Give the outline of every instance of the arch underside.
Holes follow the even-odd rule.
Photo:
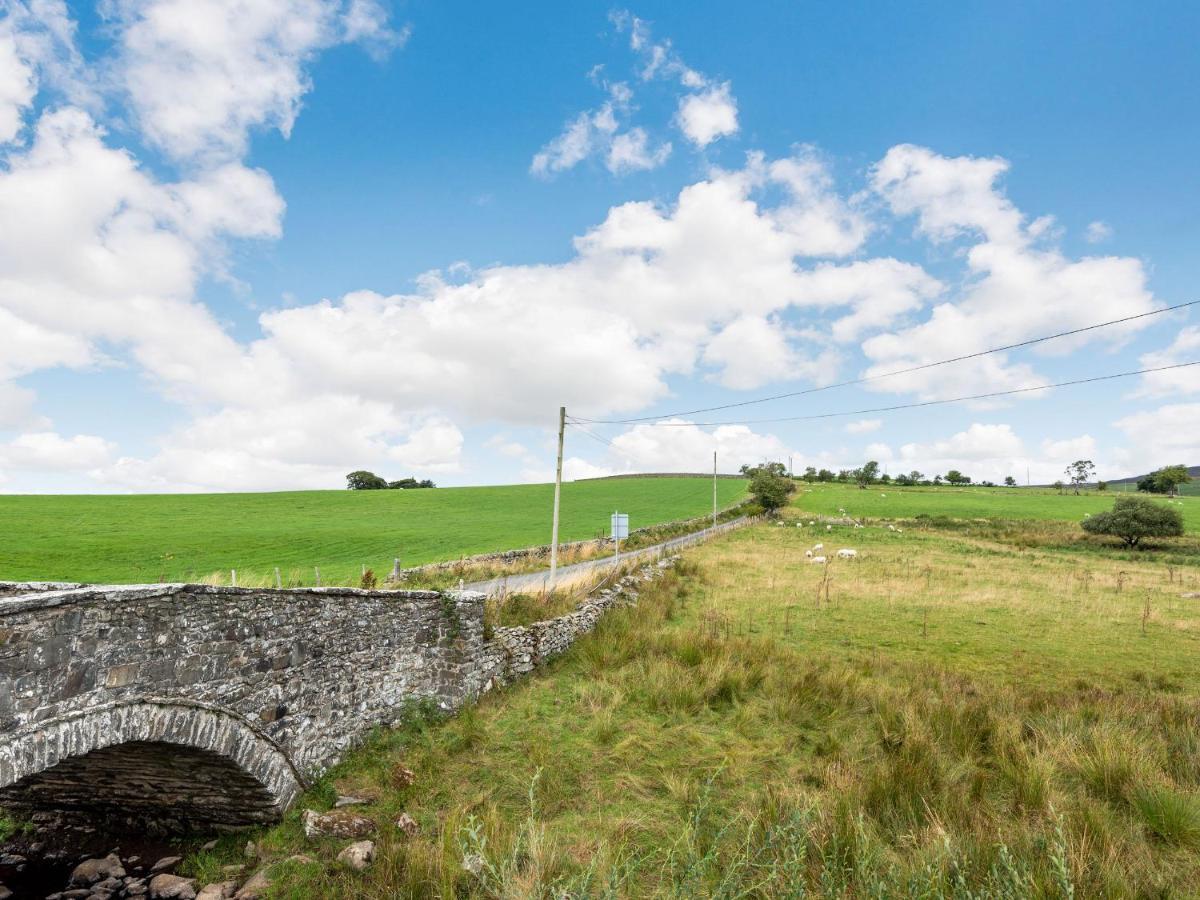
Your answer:
[[[74,827],[101,824],[112,829],[149,829],[157,833],[200,831],[258,824],[277,820],[304,787],[281,749],[241,718],[210,707],[177,703],[135,702],[89,711],[48,723],[8,740],[0,739],[0,806],[23,813],[50,827]]]
[[[228,758],[212,752],[175,744],[135,741],[99,749],[63,760],[49,769],[26,778],[0,791],[0,807],[34,818],[43,825],[64,828],[102,825],[113,832],[144,831],[157,834],[184,833],[267,823],[277,820],[281,812],[275,799],[263,785]]]

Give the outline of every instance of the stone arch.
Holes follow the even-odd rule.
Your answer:
[[[147,801],[139,814],[149,823],[156,808],[182,827],[249,824],[277,819],[304,789],[304,781],[282,749],[244,717],[210,705],[170,699],[141,699],[96,707],[48,720],[0,739],[0,804],[37,812],[51,812],[57,809],[104,809],[106,787],[118,796],[147,785]]]

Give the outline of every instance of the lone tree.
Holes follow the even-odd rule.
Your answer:
[[[1185,465],[1180,464],[1160,468],[1138,480],[1137,485],[1138,490],[1153,493],[1176,495],[1179,484],[1190,483],[1191,478]]]
[[[1012,487],[1016,486],[1016,479],[1010,475],[1005,477],[1004,482],[1005,486]]]
[[[768,513],[772,513],[787,505],[789,495],[795,490],[795,481],[784,474],[782,464],[772,464],[753,468],[748,471],[751,476],[750,491],[756,502]]]
[[[853,471],[853,477],[859,488],[865,490],[867,486],[875,482],[879,476],[879,463],[873,460],[867,462],[861,467]]]
[[[347,488],[351,490],[373,490],[388,489],[387,481],[374,473],[364,470],[358,470],[347,474]]]
[[[945,481],[950,484],[955,485],[968,484],[971,482],[971,478],[962,474],[959,470],[953,469],[948,471],[945,477]]]
[[[1095,473],[1095,464],[1090,460],[1084,460],[1080,459],[1067,466],[1065,471],[1075,494],[1080,494],[1080,487],[1090,481]]]
[[[1183,518],[1180,511],[1157,503],[1146,498],[1132,496],[1128,497],[1117,497],[1112,510],[1103,512],[1082,521],[1081,527],[1088,533],[1120,537],[1128,547],[1136,547],[1143,538],[1160,537],[1177,537],[1183,535]]]

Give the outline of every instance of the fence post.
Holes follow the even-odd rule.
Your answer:
[[[281,590],[281,576],[279,567],[275,567],[274,569],[276,588]]]
[[[235,587],[237,586],[237,580],[236,569],[231,569],[231,585]]]
[[[321,587],[321,579],[319,569],[319,567],[314,567],[316,584],[316,587]]]

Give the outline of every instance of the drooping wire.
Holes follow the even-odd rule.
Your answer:
[[[601,420],[573,417],[574,421],[590,424],[636,424],[680,416],[687,416],[758,404],[862,384],[900,375],[911,373],[1007,351],[1023,348],[1056,339],[1075,335],[1152,316],[1159,315],[1200,304],[1200,299],[1146,312],[985,350],[878,374],[821,386],[709,407],[676,412],[617,420]]]
[[[1189,362],[1090,377],[1050,384],[941,399],[855,410],[835,411],[817,414],[757,419],[698,422],[678,421],[646,421],[640,420],[636,423],[648,427],[714,427],[724,425],[751,425],[816,420],[839,417],[891,412],[909,409],[995,398],[1118,379],[1200,365],[1200,360]],[[572,420],[571,425],[581,427],[578,423],[582,421],[591,424],[600,424],[593,420]],[[614,422],[602,424],[632,424],[632,419],[630,423]]]

